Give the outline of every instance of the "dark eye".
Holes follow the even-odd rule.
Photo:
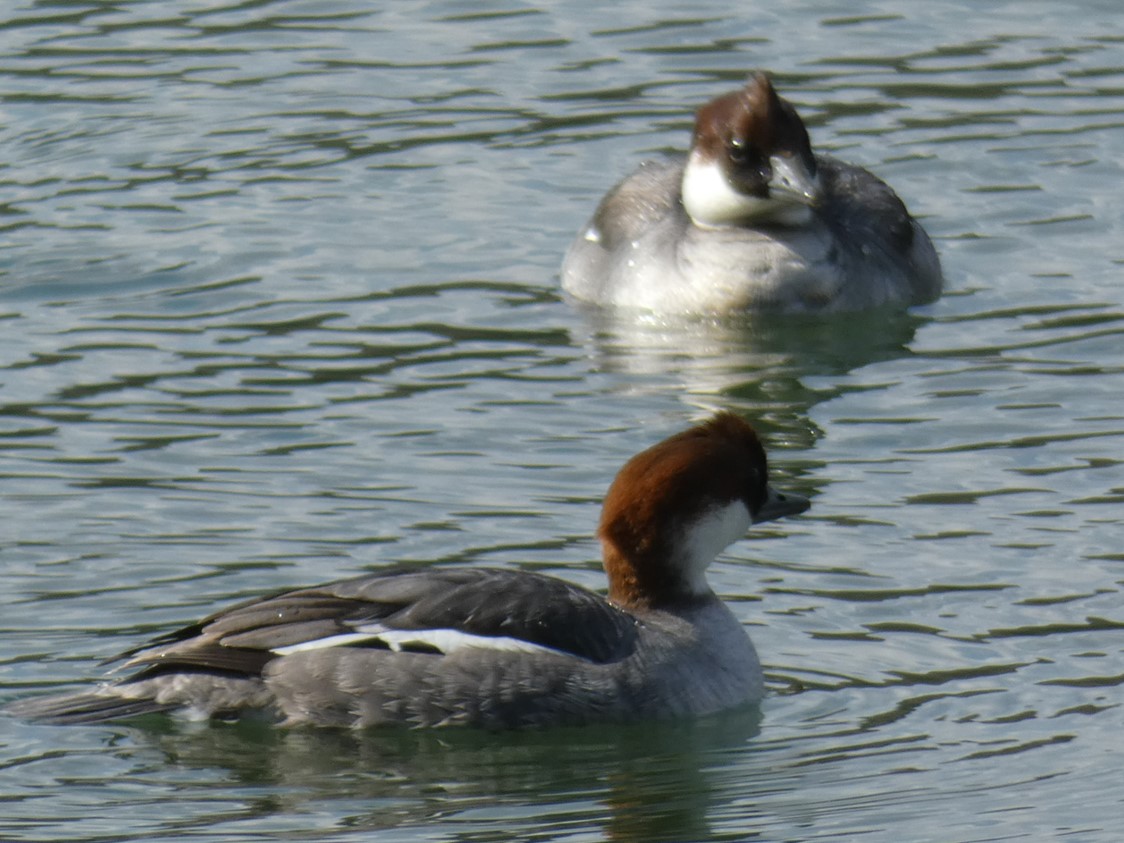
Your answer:
[[[753,146],[745,142],[742,138],[737,137],[733,137],[729,139],[727,146],[729,159],[735,164],[741,167],[757,167],[761,162],[761,156]]]

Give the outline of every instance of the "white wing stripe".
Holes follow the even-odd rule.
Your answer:
[[[304,651],[330,648],[377,639],[379,635],[368,633],[346,633],[271,649],[270,652],[281,656]]]
[[[272,649],[273,653],[283,656],[301,652],[375,641],[382,641],[391,651],[400,652],[412,645],[428,646],[444,654],[470,649],[510,652],[549,653],[561,653],[561,651],[521,639],[505,636],[488,636],[476,635],[453,629],[403,630],[388,629],[377,624],[356,627],[356,631]]]

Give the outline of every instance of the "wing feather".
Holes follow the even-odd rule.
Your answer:
[[[447,630],[477,636],[512,639],[552,649],[597,663],[613,662],[631,652],[636,636],[635,620],[593,592],[552,577],[527,572],[488,568],[432,568],[396,570],[283,593],[237,604],[122,655],[124,668],[141,668],[145,676],[177,669],[209,670],[257,677],[280,650],[335,638],[342,644],[365,645],[354,631],[374,625],[393,631]],[[376,636],[370,637],[370,646],[381,646]]]

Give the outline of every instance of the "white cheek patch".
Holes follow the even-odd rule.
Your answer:
[[[685,528],[681,547],[683,572],[687,587],[697,594],[709,593],[710,589],[705,577],[705,570],[723,550],[746,534],[752,522],[747,508],[741,500],[737,500],[713,509]]]
[[[683,205],[693,222],[702,227],[716,228],[765,222],[796,227],[807,224],[813,216],[809,203],[813,202],[819,190],[819,182],[813,177],[805,176],[793,161],[776,157],[771,159],[775,177],[770,184],[772,195],[764,198],[741,193],[731,185],[719,163],[692,152],[685,167],[681,188]]]
[[[562,651],[524,640],[507,636],[483,636],[452,629],[405,630],[389,629],[378,624],[356,627],[356,631],[272,649],[273,654],[283,655],[335,647],[368,643],[374,645],[381,644],[395,653],[420,648],[428,649],[444,655],[471,649],[507,652],[546,653],[558,654]]]
[[[720,165],[714,161],[705,161],[693,152],[685,168],[681,187],[683,204],[689,216],[698,225],[715,227],[735,224],[760,215],[766,210],[769,204],[768,200],[743,194],[731,187]]]

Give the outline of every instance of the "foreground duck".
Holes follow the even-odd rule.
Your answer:
[[[638,453],[621,469],[605,498],[599,532],[609,587],[607,598],[556,578],[518,570],[438,567],[387,572],[284,593],[235,605],[123,655],[133,675],[79,694],[23,699],[8,711],[44,723],[89,723],[181,709],[195,718],[237,716],[255,709],[288,725],[306,724],[363,727],[384,724],[508,728],[703,715],[754,702],[762,697],[762,673],[753,645],[738,620],[708,586],[704,572],[719,552],[744,535],[750,525],[807,510],[807,499],[779,493],[768,484],[766,454],[752,427],[732,413],[723,413]]]
[[[667,314],[720,314],[750,310],[841,311],[929,301],[938,297],[943,283],[939,261],[929,237],[891,188],[865,169],[813,152],[805,126],[793,106],[777,95],[768,77],[758,72],[741,89],[712,100],[698,111],[688,155],[645,162],[604,197],[593,217],[571,246],[562,265],[562,286],[576,298],[601,306],[636,308]]]

